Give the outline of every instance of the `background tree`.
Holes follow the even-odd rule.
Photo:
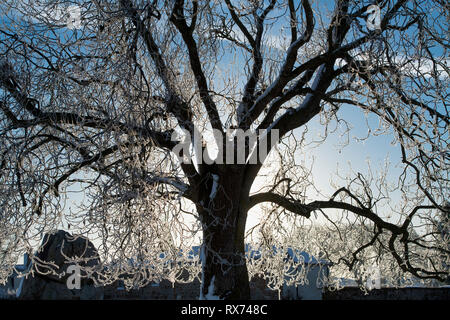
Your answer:
[[[441,247],[447,250],[442,250],[441,257],[441,263],[443,270],[447,270],[447,277],[445,281],[446,284],[450,284],[449,272],[450,266],[450,257],[449,253],[450,245],[450,233],[449,235],[450,227],[450,205],[447,201],[444,207],[445,210],[440,213],[435,219],[433,223],[434,227],[429,231],[433,236],[436,243],[436,247]]]
[[[391,0],[374,2],[337,0],[332,6],[329,1],[187,1],[95,0],[78,2],[82,19],[67,28],[67,14],[72,1],[40,1],[6,0],[1,3],[0,54],[0,148],[0,207],[2,235],[16,242],[7,248],[29,248],[41,233],[61,225],[97,238],[103,261],[116,261],[138,256],[155,262],[160,252],[180,253],[200,231],[202,240],[202,297],[234,299],[250,297],[245,250],[245,231],[249,210],[264,203],[274,204],[274,224],[303,223],[320,215],[327,221],[357,220],[372,232],[371,240],[353,252],[354,257],[379,241],[403,270],[421,278],[445,279],[448,272],[437,261],[449,248],[436,245],[428,235],[413,238],[410,230],[431,222],[432,215],[449,211],[441,206],[448,197],[448,58],[448,4],[439,1]],[[360,110],[380,122],[376,131],[367,130],[367,136],[385,134],[399,150],[401,171],[398,175],[348,173],[332,193],[312,199],[307,192],[315,188],[307,169],[295,159],[305,149],[307,125],[320,116],[326,133],[332,123],[345,128],[353,119],[341,117],[345,108]],[[201,153],[174,154],[173,149],[182,141],[173,139],[173,133],[182,129],[191,134],[214,129],[224,137],[228,129],[267,130],[267,137],[277,129],[280,139],[268,141],[268,151],[278,146],[283,161],[262,190],[251,189],[266,162],[224,163],[229,149],[214,164],[200,163]],[[235,138],[233,142],[234,155],[243,151],[247,160],[252,151],[265,148],[259,141],[241,146]],[[77,210],[67,201],[76,190],[86,196]],[[184,211],[198,218],[201,228],[187,224]],[[419,249],[427,252],[425,264],[413,258]],[[237,63],[224,68],[221,63],[235,59]],[[215,135],[215,144],[222,145],[225,139]],[[10,261],[20,250],[9,250]],[[180,154],[195,161],[179,161]],[[202,143],[199,151],[204,152],[209,144]]]

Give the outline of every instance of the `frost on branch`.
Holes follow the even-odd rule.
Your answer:
[[[284,283],[302,283],[306,280],[307,262],[284,256],[290,248],[330,263],[330,277],[338,286],[350,278],[363,287],[380,273],[384,284],[399,286],[420,281],[432,285],[448,281],[449,268],[448,223],[449,176],[448,49],[448,8],[440,1],[403,0],[377,2],[375,28],[366,25],[369,4],[364,1],[336,1],[332,4],[308,1],[142,1],[132,0],[80,2],[81,21],[73,28],[62,23],[61,9],[74,5],[71,1],[46,1],[2,0],[0,10],[0,277],[4,281],[24,252],[33,253],[44,234],[60,228],[87,237],[97,246],[102,261],[98,281],[106,284],[122,278],[127,289],[162,280],[190,281],[206,270],[202,290],[224,297],[250,298],[247,273],[264,277],[272,288],[280,290]],[[231,141],[232,151],[242,151],[244,163],[200,163],[199,158],[209,148],[200,141],[185,141],[190,148],[181,151],[174,133],[181,130],[195,137],[195,132],[259,132],[266,129],[269,141],[276,129],[278,134],[268,146],[246,140],[243,146]],[[215,247],[214,258],[203,264],[188,253],[199,244]],[[279,158],[255,164],[246,160],[257,150]],[[242,251],[247,242],[262,253],[263,259],[246,259]],[[216,144],[222,141],[214,134]]]

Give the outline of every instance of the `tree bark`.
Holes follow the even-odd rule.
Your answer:
[[[210,178],[206,184],[200,202],[197,206],[202,219],[203,231],[203,241],[201,257],[202,261],[202,279],[200,299],[218,299],[237,300],[250,299],[249,280],[245,257],[245,245],[244,240],[247,211],[240,203],[242,187],[243,175],[241,170],[227,170],[223,173],[209,174]]]

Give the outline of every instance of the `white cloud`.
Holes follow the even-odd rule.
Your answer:
[[[372,61],[379,65],[384,64],[388,65],[392,63],[401,71],[403,76],[410,77],[423,77],[428,78],[435,77],[435,71],[438,79],[448,79],[450,76],[448,71],[450,67],[450,58],[439,56],[434,56],[434,62],[431,58],[425,57],[409,57],[399,54],[395,56],[391,57],[389,61],[385,56],[371,58],[368,53],[359,51],[360,52],[353,52],[353,56],[356,60],[367,61]],[[342,59],[337,59],[335,65],[338,68],[345,66],[346,62]]]
[[[440,79],[449,78],[448,68],[450,67],[450,58],[435,57],[436,63],[434,63],[431,59],[427,58],[422,58],[410,61],[405,61],[402,65],[401,69],[405,75],[414,77],[421,75],[425,77],[434,77],[435,72]]]

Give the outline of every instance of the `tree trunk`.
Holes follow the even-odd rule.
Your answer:
[[[250,299],[249,280],[245,257],[245,245],[244,240],[247,211],[239,206],[240,202],[242,185],[242,174],[235,172],[228,172],[224,174],[210,174],[211,178],[205,188],[211,192],[205,192],[198,206],[203,226],[203,241],[201,258],[203,263],[202,274],[202,279],[200,299],[231,299],[235,300]]]

